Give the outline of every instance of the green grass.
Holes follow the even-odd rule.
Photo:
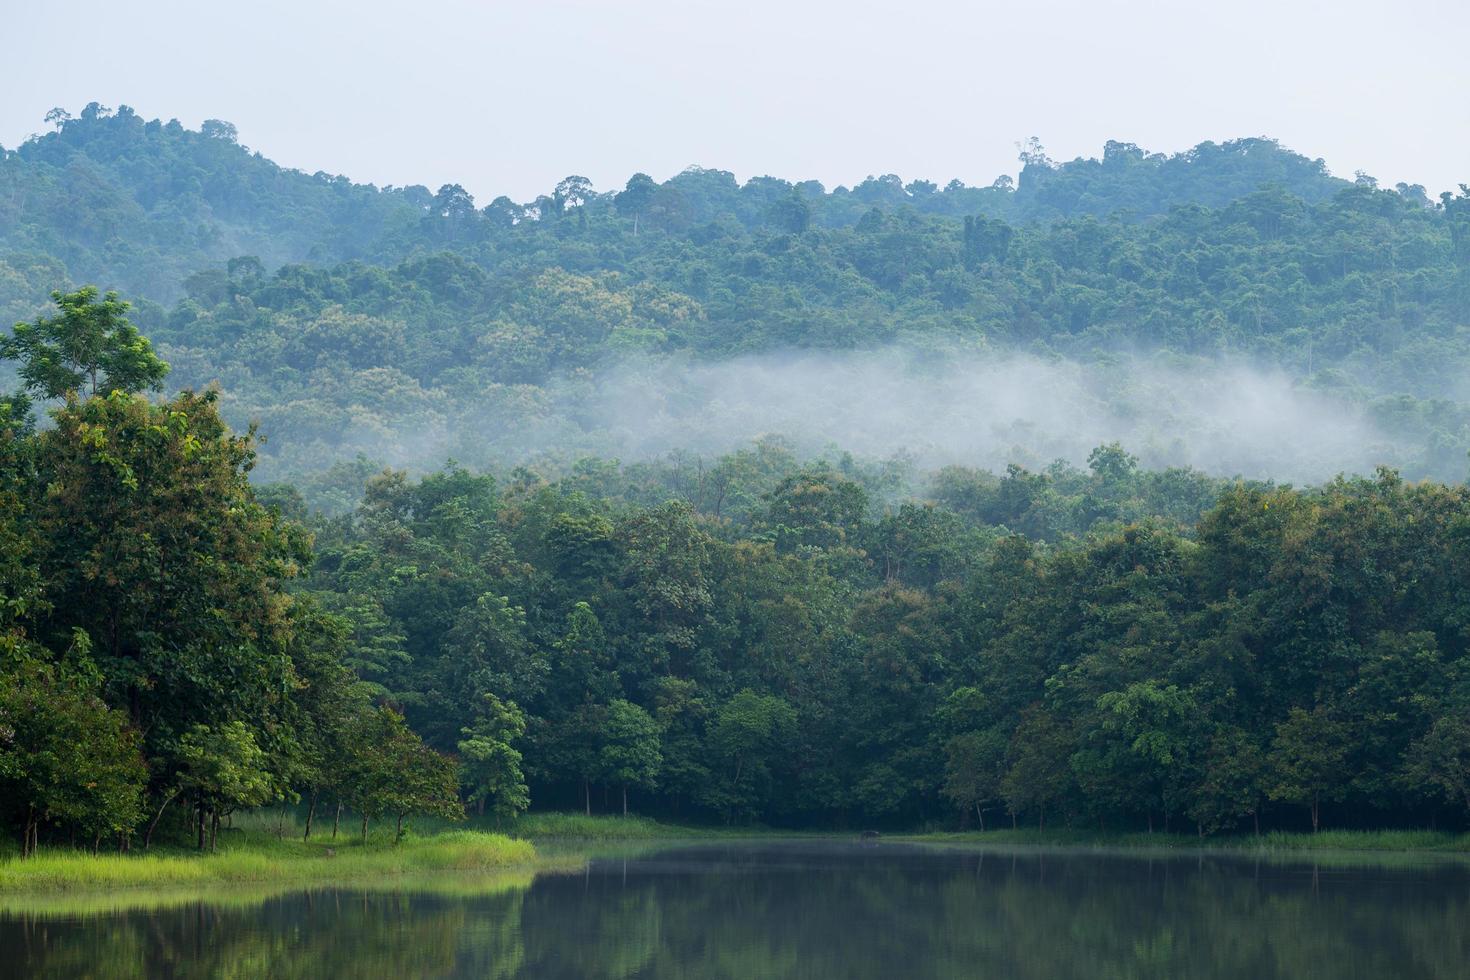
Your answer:
[[[614,840],[643,840],[665,838],[703,836],[706,831],[663,824],[649,818],[636,816],[588,815],[580,813],[545,812],[524,814],[515,820],[507,822],[505,832],[514,837],[535,840],[539,839]]]
[[[577,812],[539,812],[526,814],[496,827],[511,836],[533,840],[610,841],[694,840],[707,838],[798,837],[835,837],[850,836],[846,831],[778,830],[760,826],[738,825],[685,825],[660,822],[650,818],[631,815],[627,817],[609,814],[588,815]]]
[[[256,830],[235,830],[222,835],[218,852],[201,854],[175,849],[155,853],[97,854],[62,849],[46,850],[27,860],[12,856],[0,862],[0,895],[27,892],[264,883],[301,883],[390,877],[441,872],[485,872],[534,867],[537,857],[533,844],[502,835],[472,831],[453,831],[422,837],[411,835],[398,844],[371,839],[366,844],[349,837],[333,841],[276,838]]]
[[[1313,833],[1273,831],[1259,836],[1241,835],[1199,837],[1195,834],[1133,833],[1107,832],[1060,828],[1055,830],[1001,829],[982,832],[939,832],[908,835],[895,835],[895,839],[945,843],[969,843],[1046,846],[1068,846],[1186,850],[1225,850],[1274,853],[1317,851],[1390,851],[1470,853],[1470,835],[1424,830],[1329,830]]]

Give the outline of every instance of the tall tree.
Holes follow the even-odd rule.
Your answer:
[[[56,399],[71,393],[97,395],[117,391],[128,393],[159,389],[170,368],[153,353],[149,340],[141,335],[125,315],[130,305],[110,291],[99,301],[96,287],[86,286],[72,293],[52,292],[52,299],[61,312],[57,316],[39,318],[33,323],[16,323],[12,336],[0,340],[0,357],[20,361],[19,373],[26,390],[43,399]]]

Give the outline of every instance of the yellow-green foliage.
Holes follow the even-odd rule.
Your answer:
[[[537,860],[533,844],[497,834],[458,830],[423,838],[408,837],[398,845],[370,843],[365,845],[348,840],[312,842],[273,840],[255,835],[240,841],[226,838],[218,853],[198,855],[184,852],[164,854],[93,855],[74,851],[43,851],[32,859],[9,858],[0,863],[0,894],[65,889],[107,889],[124,887],[328,881],[434,872],[480,872],[528,866]]]

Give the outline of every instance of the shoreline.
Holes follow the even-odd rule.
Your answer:
[[[14,851],[0,856],[0,911],[22,911],[28,900],[62,896],[105,896],[149,891],[183,893],[228,886],[233,896],[242,892],[267,896],[297,888],[341,883],[396,888],[408,884],[472,884],[475,876],[530,879],[537,873],[571,870],[606,846],[788,839],[859,840],[863,835],[852,831],[796,831],[759,827],[704,827],[660,823],[646,818],[568,814],[532,814],[501,830],[428,828],[395,844],[378,837],[365,843],[353,837],[304,841],[255,828],[224,834],[219,851],[207,854],[173,846],[122,855],[56,848],[22,860]],[[1470,855],[1470,835],[1435,831],[1323,831],[1316,834],[1275,831],[1262,835],[1199,837],[1192,834],[1134,833],[1006,828],[985,831],[885,833],[872,840],[879,843],[975,846],[1020,850],[1077,849],[1273,857],[1360,856],[1392,860],[1399,857],[1453,857]]]

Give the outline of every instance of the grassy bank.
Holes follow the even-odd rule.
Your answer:
[[[573,812],[526,813],[505,825],[505,832],[511,836],[535,841],[548,840],[623,841],[698,839],[712,837],[753,836],[771,833],[761,829],[682,825],[666,823],[640,816],[590,815]]]
[[[185,845],[156,845],[152,851],[123,854],[44,847],[35,857],[22,861],[13,847],[0,851],[0,897],[62,892],[204,888],[215,885],[298,885],[322,882],[359,882],[365,879],[418,880],[443,872],[487,872],[508,870],[557,870],[567,866],[570,845],[747,836],[760,831],[672,825],[646,818],[572,813],[537,813],[503,823],[472,819],[468,825],[436,820],[416,820],[411,833],[396,844],[391,824],[371,826],[366,842],[357,835],[355,824],[335,841],[319,833],[303,842],[301,816],[290,811],[271,810],[237,814],[230,829],[222,831],[216,853],[201,853]],[[546,841],[557,853],[537,854],[535,841]]]
[[[390,828],[374,828],[365,842],[355,835],[301,841],[301,827],[291,814],[271,812],[241,815],[235,827],[221,835],[218,852],[202,854],[184,847],[160,847],[151,852],[93,854],[64,848],[48,849],[24,861],[14,851],[0,854],[0,905],[33,895],[151,889],[200,890],[222,885],[269,892],[318,883],[357,883],[451,882],[447,872],[532,874],[535,870],[558,870],[600,846],[689,840],[810,837],[851,838],[852,832],[780,831],[765,828],[692,826],[663,823],[648,818],[572,813],[531,813],[501,825],[472,820],[470,828],[427,821],[395,845]],[[1232,851],[1284,856],[1306,852],[1434,854],[1470,854],[1470,835],[1421,830],[1337,831],[1208,837],[1185,834],[1100,832],[1061,828],[1052,830],[1000,829],[983,832],[935,832],[883,835],[886,841],[1014,847],[1137,849],[1185,851]]]
[[[895,834],[890,839],[945,843],[1162,849],[1183,850],[1228,850],[1282,853],[1317,851],[1360,851],[1470,853],[1470,835],[1424,830],[1385,830],[1379,831],[1333,830],[1314,833],[1273,831],[1265,834],[1201,837],[1195,834],[1134,833],[1064,830],[1002,829],[980,832]]]
[[[182,849],[155,853],[97,854],[62,849],[46,850],[25,861],[13,856],[0,861],[0,894],[42,891],[152,887],[301,883],[419,875],[441,872],[486,872],[533,866],[538,858],[531,842],[478,831],[451,831],[430,836],[405,838],[401,843],[284,839],[256,832],[224,834],[217,853],[196,854]]]

